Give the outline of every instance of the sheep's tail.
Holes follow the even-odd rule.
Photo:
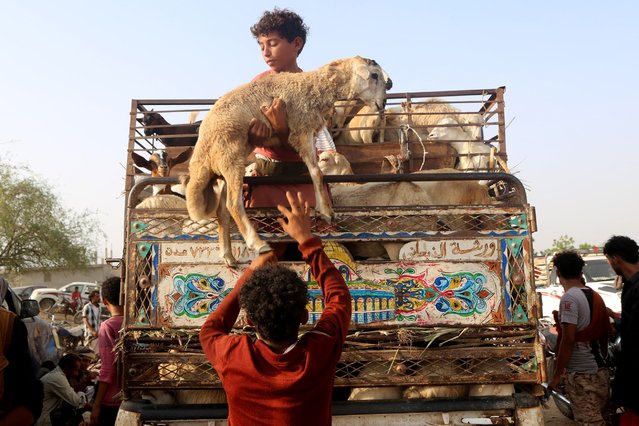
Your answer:
[[[193,111],[189,114],[189,118],[188,123],[191,124],[195,123],[196,120],[199,114],[199,111]]]

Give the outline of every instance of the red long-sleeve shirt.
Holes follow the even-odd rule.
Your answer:
[[[313,331],[303,335],[292,349],[283,354],[276,353],[261,340],[254,340],[248,335],[229,335],[240,309],[239,289],[253,271],[247,269],[238,281],[234,289],[208,318],[200,331],[200,339],[204,352],[222,380],[228,399],[230,425],[331,425],[331,409],[332,389],[336,366],[346,337],[351,315],[351,297],[343,278],[322,250],[321,239],[314,237],[299,245],[299,249],[322,289],[325,301],[325,308]]]

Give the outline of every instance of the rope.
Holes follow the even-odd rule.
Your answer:
[[[422,162],[420,166],[419,171],[422,171],[425,164],[426,156],[427,152],[425,146],[421,137],[418,132],[414,129],[408,124],[402,124],[401,126],[402,130],[406,135],[406,140],[408,140],[408,131],[412,131],[414,133],[421,145],[423,154],[422,157]]]

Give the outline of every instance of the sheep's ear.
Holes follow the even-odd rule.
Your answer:
[[[360,63],[356,63],[355,65],[354,63],[354,72],[356,75],[364,80],[368,80],[370,78],[370,74],[371,74],[368,66],[364,64]]]
[[[144,158],[138,154],[134,152],[131,153],[131,154],[134,164],[138,166],[139,167],[144,168],[150,171],[153,169],[154,163]]]
[[[170,169],[174,166],[190,160],[191,156],[193,152],[193,148],[191,147],[185,150],[174,158],[170,158],[167,163],[168,163],[169,170]]]

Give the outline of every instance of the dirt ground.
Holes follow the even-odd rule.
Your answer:
[[[550,399],[547,403],[547,408],[543,409],[544,414],[545,426],[575,426],[578,424],[562,415],[555,405],[554,400]]]

